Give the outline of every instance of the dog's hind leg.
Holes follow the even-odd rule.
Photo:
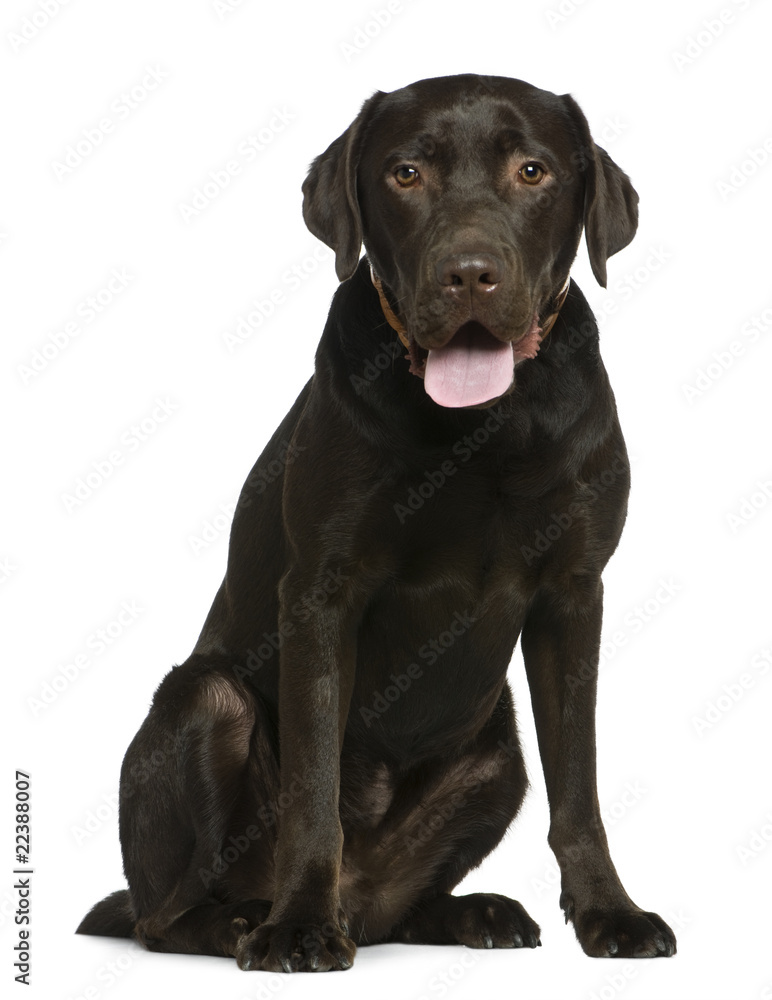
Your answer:
[[[149,950],[235,956],[238,941],[266,919],[273,896],[274,801],[278,791],[278,768],[272,722],[258,696],[235,677],[230,665],[192,656],[190,660],[170,672],[159,687],[149,714],[127,752],[121,775],[120,831],[124,862],[135,920],[134,934]]]
[[[431,762],[404,773],[392,794],[392,800],[378,826],[355,829],[355,818],[348,820],[348,838],[344,842],[341,901],[349,916],[354,939],[361,944],[387,941],[422,944],[464,944],[470,947],[535,947],[539,942],[539,928],[517,901],[489,892],[454,897],[450,891],[497,846],[520,808],[528,784],[516,727],[510,692],[505,686],[493,714],[474,741],[457,756]]]

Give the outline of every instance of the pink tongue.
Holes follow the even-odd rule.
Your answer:
[[[512,344],[501,342],[485,331],[472,327],[458,331],[449,343],[442,348],[429,350],[425,369],[425,389],[432,399],[441,406],[450,407],[470,406],[488,401],[502,395],[509,388],[514,376],[514,353]]]

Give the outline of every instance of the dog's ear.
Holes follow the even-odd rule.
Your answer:
[[[316,157],[303,184],[303,214],[306,225],[312,233],[336,252],[336,272],[340,281],[344,281],[354,273],[358,264],[362,240],[362,226],[357,194],[357,172],[362,136],[376,106],[384,94],[378,91],[366,101],[354,122],[323,153]]]
[[[638,196],[626,173],[619,168],[604,149],[596,145],[591,136],[588,123],[580,108],[570,95],[564,95],[563,99],[579,134],[580,145],[575,155],[578,166],[585,174],[584,224],[586,241],[592,270],[599,284],[605,288],[607,283],[606,260],[632,242],[638,223]]]

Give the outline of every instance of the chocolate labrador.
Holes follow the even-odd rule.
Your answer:
[[[226,574],[192,654],[164,678],[122,765],[119,833],[129,888],[98,903],[79,926],[80,933],[133,936],[153,951],[233,956],[242,969],[318,971],[350,968],[358,945],[397,942],[519,948],[540,945],[540,929],[518,902],[497,893],[451,894],[452,889],[499,844],[521,805],[527,782],[506,670],[520,638],[550,805],[549,841],[562,872],[561,906],[590,956],[672,956],[675,935],[660,917],[631,902],[610,858],[597,798],[594,721],[604,566],[617,545],[626,515],[630,470],[593,315],[569,273],[584,228],[593,274],[605,286],[607,258],[629,244],[637,227],[637,196],[626,175],[594,141],[576,101],[506,78],[463,75],[424,80],[391,93],[374,93],[349,128],[314,161],[304,185],[304,217],[310,231],[333,249],[339,282],[316,356],[316,371],[254,465],[235,509]]]

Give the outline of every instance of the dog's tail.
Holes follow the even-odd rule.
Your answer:
[[[128,890],[121,890],[113,893],[94,905],[78,926],[76,933],[81,934],[117,937],[132,937],[136,920]]]

